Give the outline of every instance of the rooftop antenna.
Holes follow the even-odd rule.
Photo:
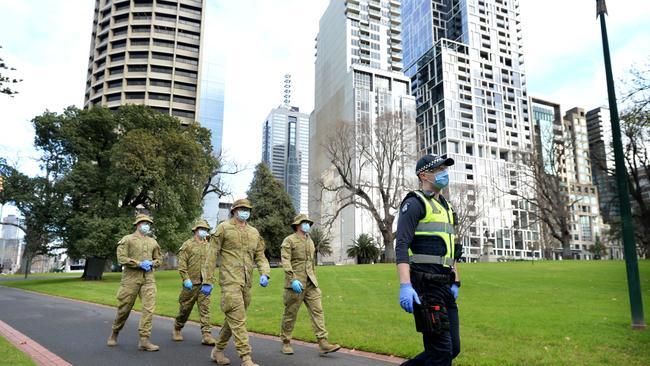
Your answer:
[[[284,105],[286,108],[290,108],[291,100],[291,75],[289,74],[285,74],[284,79]]]

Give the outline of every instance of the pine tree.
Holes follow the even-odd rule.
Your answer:
[[[280,246],[285,237],[293,233],[293,231],[290,225],[296,214],[290,197],[283,188],[280,182],[275,179],[267,165],[265,163],[261,163],[256,166],[255,173],[247,195],[253,206],[250,223],[258,230],[265,241],[266,245],[266,256],[270,259],[280,259]]]

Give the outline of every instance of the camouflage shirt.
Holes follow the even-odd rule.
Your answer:
[[[203,284],[202,268],[205,263],[207,256],[209,244],[207,241],[201,241],[193,237],[182,244],[178,254],[178,269],[183,281],[190,279],[193,284]]]
[[[117,253],[117,260],[123,267],[122,282],[133,281],[143,278],[148,282],[156,282],[152,271],[146,272],[140,267],[140,263],[145,260],[149,260],[153,263],[152,267],[156,268],[160,266],[161,255],[161,251],[159,246],[155,239],[147,236],[142,236],[135,234],[130,234],[125,236],[118,242]]]
[[[253,264],[256,264],[260,274],[270,276],[270,267],[267,259],[264,254],[265,244],[257,229],[249,225],[238,226],[234,218],[220,223],[210,238],[210,245],[208,257],[202,273],[205,283],[212,283],[212,276],[216,267],[217,257],[220,257],[219,282],[220,286],[237,285],[251,287],[251,280],[253,268]],[[210,282],[205,281],[206,277]]]
[[[315,247],[313,241],[308,235],[303,239],[295,233],[285,238],[281,246],[281,256],[282,266],[285,272],[285,288],[291,288],[291,284],[293,280],[299,280],[306,287],[308,278],[318,288],[318,284],[314,270],[314,259]]]

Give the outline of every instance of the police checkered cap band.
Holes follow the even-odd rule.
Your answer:
[[[422,172],[430,170],[438,166],[446,160],[446,158],[438,157],[435,158],[435,159],[428,163],[418,169],[417,168],[416,174],[418,174]]]

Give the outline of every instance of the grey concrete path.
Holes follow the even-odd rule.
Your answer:
[[[162,348],[157,352],[145,352],[137,350],[137,330],[140,313],[132,312],[125,327],[120,335],[118,347],[109,347],[105,345],[115,314],[114,308],[28,292],[12,288],[0,286],[0,319],[67,361],[75,365],[93,366],[108,365],[217,365],[210,360],[211,347],[200,344],[200,329],[196,324],[188,323],[182,332],[186,341],[174,343],[171,339],[172,319],[156,316],[151,339],[153,343],[157,344]],[[315,345],[294,345],[295,355],[287,356],[280,353],[280,342],[272,337],[251,336],[250,340],[253,350],[253,360],[262,366],[382,366],[394,365],[400,361],[388,361],[354,355],[348,352],[339,352],[320,357]],[[226,351],[226,356],[230,358],[234,366],[241,364],[231,341]],[[219,334],[216,327],[212,334]]]

